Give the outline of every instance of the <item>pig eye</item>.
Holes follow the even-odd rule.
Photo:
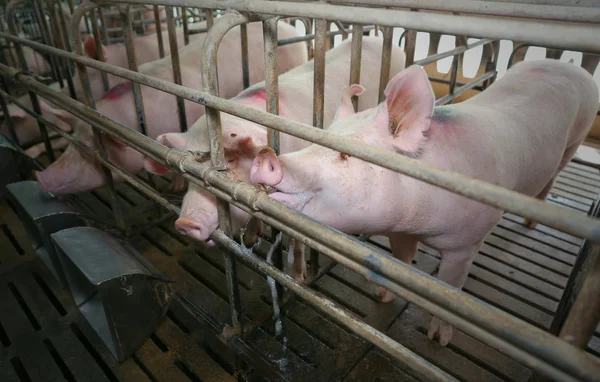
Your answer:
[[[237,137],[237,134],[233,133],[232,134],[231,132],[230,137]]]

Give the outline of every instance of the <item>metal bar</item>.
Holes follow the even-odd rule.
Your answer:
[[[419,60],[413,62],[413,64],[423,66],[443,59],[452,56],[458,55],[463,53],[468,50],[473,49],[480,46],[489,44],[494,42],[496,40],[488,39],[482,39],[474,43],[464,46],[460,46],[454,49],[444,52],[429,56],[423,59]]]
[[[89,14],[92,21],[92,31],[95,42],[96,55],[97,59],[103,62],[105,61],[104,53],[102,48],[101,37],[99,28],[98,23],[98,18],[96,13],[96,9],[92,9]],[[103,71],[101,71],[101,76],[104,89],[105,92],[109,92],[110,86],[107,74]]]
[[[451,76],[449,86],[449,92],[447,96],[449,96],[448,103],[452,103],[454,99],[456,96],[454,95],[458,73],[460,60],[460,56],[456,54],[453,58],[452,62],[451,71]]]
[[[496,16],[506,16],[524,18],[533,18],[551,20],[555,20],[596,23],[600,22],[600,9],[596,8],[581,6],[569,6],[522,4],[517,5],[508,3],[492,1],[460,0],[447,1],[442,0],[332,0],[329,3],[346,5],[355,4],[399,8],[406,7],[427,10],[431,10],[478,14]]]
[[[364,339],[373,343],[400,361],[413,371],[427,380],[434,381],[455,381],[456,379],[446,373],[382,333],[365,323],[349,312],[337,306],[334,302],[319,295],[307,287],[297,283],[290,277],[252,253],[241,248],[223,232],[218,229],[211,235],[221,244],[251,267],[271,277],[289,289],[322,312],[327,313],[339,323]]]
[[[81,41],[81,36],[79,32],[79,26],[81,19],[85,16],[86,12],[91,11],[98,7],[98,4],[84,0],[71,15],[70,36],[71,40],[71,44],[74,49],[76,54],[69,53],[69,55],[78,56],[83,56],[83,45]],[[112,211],[114,215],[117,227],[125,231],[126,227],[123,215],[119,205],[113,178],[110,169],[102,165],[102,172],[109,191],[109,199]],[[81,86],[83,90],[83,96],[85,104],[95,110],[95,102],[93,98],[89,79],[86,66],[82,63],[76,61]],[[92,129],[96,146],[100,155],[103,159],[107,159],[107,154],[104,139],[100,131],[96,126],[92,124]],[[102,61],[93,60],[86,57],[84,58],[107,65]]]
[[[0,106],[2,107],[3,115],[5,116],[4,121],[7,124],[11,140],[18,146],[20,146],[19,138],[16,133],[14,125],[9,113],[6,100],[3,95],[0,99]],[[8,88],[5,79],[2,77],[0,77],[0,85],[4,91],[8,91]]]
[[[49,0],[49,5],[54,7],[54,11],[58,16],[60,23],[57,34],[59,33],[64,45],[67,50],[71,52],[73,51],[69,37],[68,28],[63,10],[60,2],[57,7],[53,5],[55,0]],[[63,58],[63,60],[65,71],[65,75],[67,82],[69,93],[72,98],[76,98],[76,93],[74,84],[73,79],[73,70],[72,63],[68,60]]]
[[[0,70],[9,74],[30,89],[56,101],[57,105],[125,142],[129,142],[133,148],[156,160],[171,166],[180,164],[187,178],[202,186],[207,183],[207,189],[219,197],[228,196],[227,201],[240,206],[266,222],[297,238],[291,226],[297,227],[302,235],[310,235],[303,242],[316,248],[340,263],[364,275],[369,279],[414,302],[442,319],[458,326],[461,330],[513,357],[527,366],[560,380],[593,380],[600,375],[600,365],[584,352],[543,331],[458,290],[449,289],[440,281],[388,256],[377,254],[356,240],[324,226],[274,201],[264,193],[247,184],[233,180],[225,173],[212,169],[210,165],[184,159],[188,154],[163,146],[133,130],[125,127],[60,93],[55,92],[16,70],[1,65]],[[226,106],[230,102],[195,90],[197,101],[203,101],[204,105],[222,108],[227,113],[239,105]],[[164,81],[129,72],[137,80],[152,82],[156,88],[165,89],[177,86]],[[282,119],[247,107],[241,107],[275,120]],[[323,132],[306,125],[306,131]],[[335,258],[334,253],[344,253]],[[179,87],[181,92],[190,91]],[[236,198],[231,196],[235,190]],[[164,160],[168,155],[169,163]],[[270,215],[276,218],[268,220]]]
[[[37,0],[32,0],[32,4],[34,12],[34,16],[37,22],[38,27],[41,34],[42,40],[46,45],[50,45],[54,46],[48,27],[46,23],[45,15],[42,4]],[[64,86],[63,83],[62,75],[60,72],[58,63],[56,61],[56,56],[50,55],[48,59],[51,69],[61,88]],[[58,48],[60,46],[55,46]]]
[[[214,22],[214,14],[213,9],[207,9],[206,12],[207,28],[209,29],[213,26]]]
[[[406,38],[405,45],[405,53],[406,59],[405,66],[408,67],[414,64],[414,58],[415,54],[417,30],[405,30],[406,35],[405,40]]]
[[[203,88],[208,90],[209,94],[218,96],[219,92],[218,85],[217,58],[219,44],[227,32],[236,26],[251,21],[247,17],[237,13],[226,13],[209,30],[203,45],[202,66],[202,76]],[[235,259],[230,252],[225,251],[224,254],[226,274],[233,329],[234,334],[243,335],[243,329],[241,320],[242,314]],[[220,117],[220,113],[218,109],[207,107],[206,112],[210,141],[210,149],[212,168],[218,171],[227,170],[227,165],[221,138],[222,134]],[[229,204],[221,199],[217,199],[219,226],[224,234],[231,236],[231,221]]]
[[[570,210],[549,204],[528,196],[482,181],[427,165],[405,156],[362,144],[319,130],[307,125],[269,114],[216,97],[206,92],[185,88],[166,81],[93,60],[82,55],[63,51],[5,33],[0,33],[0,38],[16,42],[75,61],[85,69],[86,65],[166,92],[211,107],[215,107],[222,111],[312,142],[317,142],[323,146],[352,155],[367,161],[440,187],[450,191],[535,221],[578,237],[584,237],[600,244],[600,223],[598,219],[593,219]],[[459,95],[462,88],[458,88],[454,95]],[[464,86],[476,86],[472,82]],[[492,72],[484,76],[493,76]],[[82,50],[81,44],[76,48]]]
[[[159,11],[159,7],[156,5],[154,5],[153,8],[155,23],[157,28],[156,31],[157,39],[158,41],[159,55],[160,59],[165,57],[164,45],[162,35],[162,29],[161,27],[159,28],[161,25],[160,15]],[[173,8],[168,7],[165,7],[165,9],[166,13],[170,12],[168,10]],[[168,15],[167,18],[167,29],[169,28],[168,25]]]
[[[109,43],[108,30],[102,7],[98,7],[97,9],[98,13],[98,17],[100,21],[101,25],[101,30],[103,42],[106,45],[110,44]]]
[[[20,5],[25,0],[11,0],[6,7],[6,18],[9,30],[14,36],[18,35],[17,31],[14,14],[18,5]],[[50,143],[46,127],[42,122],[38,121],[38,126],[44,142],[44,146],[47,152],[47,154],[51,162],[55,161],[55,156]],[[15,41],[15,48],[19,62],[20,67],[23,71],[28,72],[28,68],[21,44],[17,41]],[[32,105],[32,106],[36,113],[41,114],[41,109],[36,94],[30,91],[28,92]],[[4,115],[8,117],[8,113]]]
[[[243,89],[247,89],[250,85],[249,70],[248,44],[247,24],[241,24],[240,27],[241,49],[242,59]],[[265,52],[266,55],[266,49]]]
[[[129,6],[123,6],[119,8],[120,18],[122,23],[128,62],[129,69],[137,72],[138,68],[134,43],[133,38],[133,33],[130,18]],[[147,135],[147,125],[143,101],[140,84],[136,82],[132,82],[134,99],[139,123],[142,134]]]
[[[389,80],[391,60],[392,39],[393,35],[393,28],[387,26],[382,29],[383,37],[382,53],[381,62],[380,78],[379,87],[379,94],[378,103],[381,103],[385,99],[384,92],[385,89]]]
[[[313,126],[319,129],[324,129],[324,95],[325,73],[325,55],[327,47],[327,42],[326,35],[328,24],[326,19],[318,19],[314,21],[315,25],[314,65],[313,98]],[[310,266],[308,272],[308,277],[313,278],[318,274],[319,268],[319,254],[311,248],[308,252],[309,262]]]
[[[184,45],[188,45],[190,41],[189,40],[189,35],[188,20],[186,15],[187,11],[186,12],[187,8],[185,7],[181,7],[182,20],[184,37]]]
[[[488,79],[492,78],[496,75],[496,71],[492,71],[486,73],[470,82],[462,86],[457,89],[451,94],[447,94],[447,95],[436,100],[435,105],[440,106],[445,104],[451,101],[465,92],[488,80]]]
[[[176,32],[175,21],[173,17],[173,7],[165,7],[167,16],[167,29],[170,47],[170,53],[172,64],[174,84],[182,85],[182,78],[178,44]],[[180,131],[184,132],[188,130],[184,98],[176,97],[177,108],[179,117]]]
[[[362,54],[362,49],[363,27],[361,24],[353,24],[352,29],[351,56],[349,85],[358,84],[360,83],[361,66]],[[355,112],[358,111],[358,96],[352,96],[351,100],[354,108]]]
[[[600,41],[597,37],[600,29],[597,25],[568,23],[526,19],[493,18],[469,15],[457,15],[389,9],[384,10],[357,6],[353,7],[318,3],[294,3],[282,1],[248,0],[203,0],[201,7],[219,9],[229,9],[245,12],[286,15],[337,20],[354,23],[373,24],[384,26],[397,26],[421,31],[499,39],[504,39],[527,42],[535,45],[553,48],[574,50],[589,53],[600,53]],[[177,6],[197,6],[195,0],[116,0],[113,2],[144,3],[159,3]],[[515,8],[521,9],[520,5]]]
[[[280,39],[278,45],[281,46],[301,42],[313,40],[315,39],[315,35],[311,33],[312,34],[307,34],[303,36],[293,37],[285,39]],[[348,28],[344,30],[332,31],[327,31],[325,34],[326,37],[330,37],[346,33],[352,33],[353,28]],[[365,26],[361,33],[372,30],[375,26]]]

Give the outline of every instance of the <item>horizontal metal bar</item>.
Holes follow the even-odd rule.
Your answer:
[[[448,287],[438,280],[388,256],[378,254],[358,241],[319,223],[271,199],[263,192],[244,182],[232,180],[227,174],[213,169],[207,164],[188,160],[187,154],[161,145],[136,131],[125,127],[61,93],[56,92],[38,83],[29,76],[21,74],[18,70],[0,64],[0,69],[46,98],[53,99],[54,103],[108,133],[129,144],[135,149],[164,164],[167,157],[172,162],[168,165],[178,171],[180,165],[187,177],[201,186],[205,183],[220,190],[232,195],[232,199],[254,210],[258,209],[286,224],[284,232],[291,234],[290,225],[306,236],[314,237],[314,242],[345,254],[344,258],[368,268],[367,276],[378,284],[383,285],[391,280],[409,291],[408,300],[417,295],[420,303],[431,309],[433,314],[453,324],[478,339],[486,338],[483,333],[488,332],[505,345],[499,349],[504,349],[508,346],[521,350],[510,353],[517,360],[534,369],[560,380],[597,380],[600,375],[600,365],[584,352],[529,324],[460,291]],[[217,108],[218,98],[207,95],[196,99]]]
[[[289,276],[249,251],[244,249],[238,244],[218,229],[212,234],[213,238],[247,264],[260,272],[268,275],[319,310],[329,315],[336,321],[362,338],[374,344],[403,363],[415,372],[429,381],[456,381],[458,380],[422,358],[381,332],[375,329],[337,305],[332,301],[323,297],[314,291],[303,285],[296,282]]]
[[[600,41],[597,37],[600,32],[599,25],[568,23],[527,19],[496,18],[468,15],[458,15],[400,10],[370,8],[362,6],[346,6],[316,3],[296,3],[280,1],[250,0],[204,0],[200,3],[203,8],[222,9],[229,9],[245,12],[287,16],[297,16],[341,21],[345,22],[400,27],[422,31],[483,38],[504,39],[524,42],[546,47],[574,50],[587,53],[600,53]],[[109,3],[160,4],[191,7],[198,6],[198,0],[114,0]]]
[[[435,105],[440,106],[445,104],[456,98],[467,91],[476,87],[480,84],[493,77],[497,74],[495,70],[486,73],[468,83],[461,86],[457,89],[451,94],[448,94],[436,100]]]
[[[308,41],[315,39],[315,34],[305,34],[307,35],[297,37],[293,37],[285,39],[279,40],[278,46],[282,46],[299,42]],[[352,33],[352,28],[348,28],[344,30],[332,31],[325,32],[325,37],[330,37],[346,33]],[[375,28],[372,25],[370,26],[363,26],[363,31],[369,31]]]
[[[484,45],[491,43],[496,40],[488,39],[482,39],[469,45],[457,47],[457,48],[444,52],[433,55],[420,60],[415,61],[414,64],[424,66],[428,64],[442,59],[460,54],[465,52],[468,50]]]
[[[346,5],[355,4],[397,8],[402,8],[406,7],[414,9],[431,10],[478,14],[485,15],[519,17],[552,20],[582,22],[596,23],[600,22],[600,8],[594,8],[582,6],[567,6],[523,4],[514,4],[491,1],[461,0],[454,0],[450,1],[444,0],[330,0],[329,3]]]
[[[191,89],[176,85],[170,82],[117,67],[85,57],[26,40],[1,32],[0,37],[27,45],[39,50],[59,55],[77,62],[152,87],[225,112],[309,141],[314,142],[334,150],[339,151],[440,187],[450,191],[538,222],[576,236],[586,238],[600,244],[600,221],[583,215],[492,184],[456,173],[446,171],[411,158],[348,139],[311,126],[293,121],[213,96],[205,92]]]

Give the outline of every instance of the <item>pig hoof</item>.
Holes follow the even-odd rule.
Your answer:
[[[381,298],[380,299],[381,303],[386,303],[390,302],[394,300],[396,296],[391,292],[384,288],[380,287],[379,286],[376,290],[376,295]]]
[[[450,341],[453,335],[453,326],[443,321],[436,317],[433,317],[428,330],[428,337],[430,340],[434,340],[437,334],[439,341],[440,345],[445,347]]]
[[[530,219],[525,219],[524,222],[524,226],[530,229],[534,229],[536,227],[537,223],[537,222]]]

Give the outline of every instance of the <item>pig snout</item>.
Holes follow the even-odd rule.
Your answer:
[[[253,162],[250,175],[250,180],[252,184],[263,184],[271,186],[275,186],[280,183],[283,177],[283,173],[281,165],[274,151],[270,148],[265,148],[260,151],[254,159]]]
[[[194,239],[205,243],[210,246],[214,246],[215,242],[211,239],[209,237],[212,231],[207,224],[187,217],[181,217],[175,221],[175,227],[178,232],[182,234],[190,237]]]

